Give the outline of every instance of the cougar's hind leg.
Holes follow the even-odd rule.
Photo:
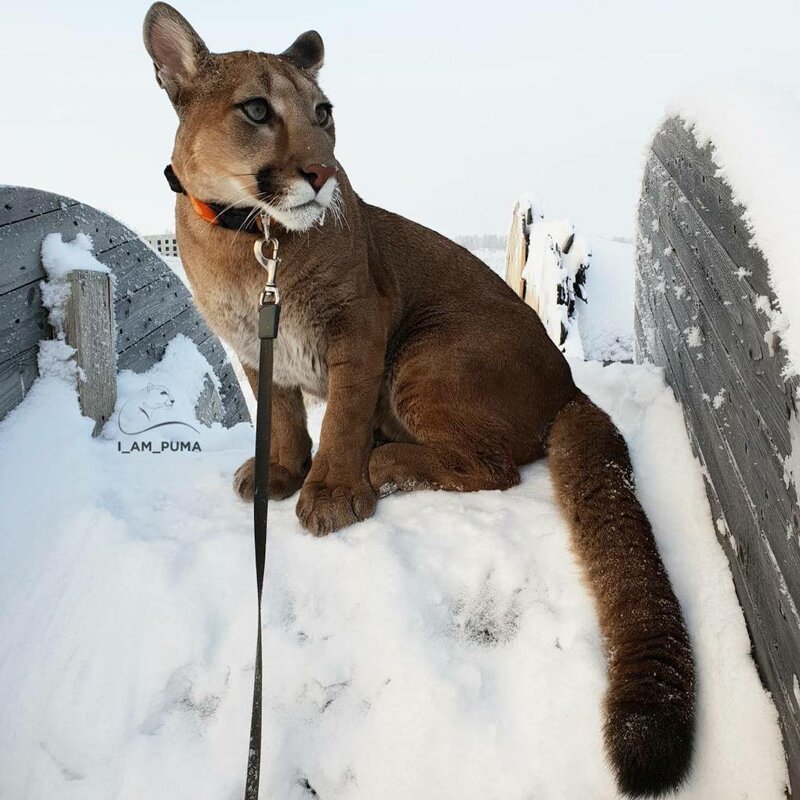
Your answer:
[[[393,443],[380,446],[372,451],[369,467],[370,482],[382,497],[397,491],[408,491],[420,489],[431,489],[451,491],[476,491],[490,489],[506,489],[519,483],[519,471],[508,456],[488,459],[466,449],[448,445]]]
[[[500,429],[493,430],[485,417],[474,421],[458,420],[448,408],[443,414],[427,413],[425,420],[418,420],[413,431],[416,442],[395,442],[376,447],[371,454],[369,467],[370,481],[375,489],[383,496],[397,490],[434,489],[452,491],[475,491],[487,489],[506,489],[519,483],[520,477],[505,435]]]

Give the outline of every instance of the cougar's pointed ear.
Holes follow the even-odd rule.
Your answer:
[[[311,73],[312,75],[316,75],[323,65],[324,59],[324,44],[321,36],[317,31],[311,30],[300,35],[288,49],[284,51],[281,55],[297,67]]]
[[[200,37],[184,17],[170,5],[162,2],[152,4],[145,18],[143,28],[144,44],[153,61],[157,80],[160,86],[165,89],[173,102],[178,102],[190,88],[194,78],[202,62],[210,53]]]

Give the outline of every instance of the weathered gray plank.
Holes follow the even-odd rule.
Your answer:
[[[221,394],[225,408],[225,415],[222,422],[224,427],[231,427],[236,424],[250,421],[250,414],[234,372],[229,364],[220,380],[224,380],[226,388]]]
[[[83,415],[95,420],[93,435],[97,435],[113,413],[117,395],[115,337],[110,274],[97,271],[76,270],[70,273],[67,279],[70,287],[70,294],[66,304],[64,316],[64,331],[67,343],[75,349],[75,359],[80,372],[77,386],[79,402]]]
[[[220,394],[226,410],[223,424],[227,427],[250,419],[245,399],[224,348],[221,344],[205,325],[196,308],[192,306],[153,330],[134,344],[118,352],[118,369],[129,369],[136,372],[142,372],[162,357],[168,344],[177,333],[182,333],[193,341],[214,370],[221,384]]]
[[[765,604],[756,601],[753,596],[754,589],[758,588],[758,581],[744,571],[740,560],[730,557],[735,554],[729,540],[723,535],[721,540],[730,560],[732,573],[738,596],[748,620],[758,620],[759,624],[750,624],[754,656],[763,680],[767,686],[781,685],[782,690],[778,695],[772,694],[781,716],[796,717],[791,695],[788,697],[781,674],[767,655],[782,645],[787,646],[785,638],[780,644],[772,634],[773,625],[781,626],[781,618],[786,616],[781,603],[767,603],[768,618],[763,617],[759,609]],[[800,754],[800,732],[797,726],[783,724],[782,728],[792,784],[796,787],[797,759]],[[731,528],[730,512],[726,512],[714,486],[709,480],[704,479],[707,494],[710,503],[712,515],[715,520],[725,520],[726,527]],[[693,450],[703,464],[702,454],[696,440],[691,436]]]
[[[0,295],[45,276],[40,256],[41,242],[48,233],[60,233],[69,241],[79,232],[87,234],[93,240],[95,256],[102,262],[104,253],[127,241],[138,241],[136,234],[110,217],[86,205],[75,202],[71,205],[59,206],[54,210],[0,227],[0,251],[3,261],[0,271]],[[0,208],[3,199],[0,195]]]
[[[748,372],[754,371],[776,388],[784,390],[783,370],[785,363],[779,351],[777,358],[771,356],[766,340],[770,324],[763,313],[754,309],[761,296],[752,287],[745,273],[749,271],[754,275],[757,270],[743,270],[733,261],[691,203],[686,202],[681,190],[665,170],[659,160],[652,156],[653,160],[649,166],[643,192],[667,240],[671,253],[659,256],[662,268],[675,261],[684,264],[693,264],[694,269],[688,278],[699,302],[716,311],[715,321],[725,337],[729,336],[741,345],[732,350],[732,356],[737,359],[746,359],[745,366]]]
[[[116,274],[115,299],[117,301],[149,284],[165,274],[165,263],[158,254],[142,241],[125,242],[104,252],[102,256],[102,262]],[[172,275],[171,270],[166,270]]]
[[[36,373],[36,360],[20,356],[34,350],[40,339],[49,336],[45,310],[41,307],[39,281],[45,278],[40,255],[42,239],[49,233],[59,232],[69,241],[80,231],[92,237],[95,256],[112,270],[115,280],[114,306],[117,313],[117,346],[120,367],[145,371],[161,357],[168,341],[180,332],[195,341],[212,364],[222,384],[220,395],[224,406],[226,425],[249,418],[245,401],[223,349],[194,308],[190,293],[166,265],[133,231],[99,211],[69,198],[22,187],[0,187],[0,373],[0,418],[20,400]]]
[[[718,363],[720,351],[730,363],[733,377],[758,389],[758,404],[754,404],[752,391],[747,394],[747,404],[761,420],[761,427],[773,432],[773,436],[780,444],[780,456],[784,458],[790,454],[791,446],[785,421],[794,410],[794,385],[783,378],[785,361],[780,349],[771,355],[765,339],[768,333],[766,317],[754,307],[755,300],[738,287],[726,295],[715,292],[699,270],[725,275],[727,280],[735,281],[736,266],[712,237],[706,238],[702,220],[692,218],[695,213],[688,204],[665,205],[663,195],[656,194],[653,198],[643,195],[640,213],[643,223],[659,220],[659,230],[649,234],[659,249],[669,247],[676,256],[661,257],[659,270],[665,282],[663,294],[673,303],[681,337],[688,340],[687,332],[694,328],[698,334],[692,351],[695,358],[707,361],[706,367],[710,369]],[[674,216],[679,214],[691,224],[675,224]],[[685,263],[694,263],[695,269],[687,271]],[[739,295],[737,299],[731,299],[737,290]],[[690,249],[690,242],[700,245]]]
[[[712,415],[694,402],[692,383],[696,378],[691,373],[691,362],[680,349],[667,351],[658,339],[654,361],[664,368],[683,408],[688,428],[695,443],[696,451],[712,483],[717,501],[711,505],[715,521],[724,520],[724,528],[731,532],[735,547],[727,537],[722,540],[723,547],[730,561],[737,591],[754,644],[754,654],[763,678],[770,689],[781,717],[790,768],[795,775],[800,754],[800,734],[794,721],[793,694],[793,676],[798,668],[793,660],[787,665],[786,658],[800,652],[800,638],[793,604],[787,591],[782,591],[781,581],[785,579],[785,573],[777,574],[759,515],[753,504],[743,479],[731,462],[724,431],[720,430]],[[656,318],[650,324],[660,324]]]
[[[724,442],[729,458],[743,478],[748,495],[763,527],[785,530],[798,504],[794,486],[784,486],[784,460],[792,450],[785,419],[794,411],[794,393],[790,382],[787,396],[769,383],[762,385],[756,372],[742,369],[742,361],[732,357],[741,350],[721,341],[713,324],[715,317],[703,304],[693,307],[691,299],[668,291],[654,293],[648,300],[655,318],[669,320],[682,333],[671,340],[671,346],[680,356],[681,366],[691,365],[690,375],[684,372],[682,386],[691,388],[693,403],[712,409],[712,398],[720,397],[720,404],[713,412],[724,434]],[[791,539],[781,535],[772,546],[786,568],[789,584],[794,596],[800,597],[800,550]],[[699,346],[688,348],[682,332],[694,323],[704,331]],[[680,260],[665,263],[665,272],[672,270],[679,284],[689,279]],[[651,212],[645,199],[641,208],[644,220],[648,219]],[[756,313],[742,302],[743,319]],[[664,227],[652,236],[655,241],[663,242]],[[776,395],[782,402],[766,404],[762,399],[768,396],[774,400]],[[720,269],[728,268],[722,262]]]
[[[0,186],[0,228],[17,222],[71,206],[77,205],[77,201],[58,195],[27,187],[5,186]]]
[[[47,338],[47,314],[41,303],[41,292],[38,280],[0,296],[0,364],[12,358],[18,353],[36,345],[40,339]]]
[[[753,639],[756,659],[777,706],[783,729],[793,785],[800,785],[800,730],[795,709],[794,682],[800,674],[800,552],[798,534],[800,527],[796,488],[784,480],[784,461],[792,446],[787,420],[797,413],[797,381],[783,378],[784,354],[767,346],[769,321],[755,305],[761,296],[774,301],[763,256],[748,245],[750,236],[742,220],[743,208],[734,203],[730,191],[718,176],[709,147],[699,149],[680,121],[669,120],[655,139],[646,165],[639,207],[640,239],[638,246],[635,326],[637,358],[660,364],[681,403],[694,449],[706,469],[708,497],[723,534],[721,541],[730,561],[735,583]]]
[[[762,254],[750,246],[751,235],[742,217],[744,207],[734,202],[730,188],[719,174],[719,168],[712,159],[712,147],[709,143],[702,149],[697,147],[695,138],[680,119],[673,117],[666,122],[653,141],[652,150],[670,174],[720,243],[737,264],[748,264],[752,266],[751,275],[744,278],[756,294],[768,294],[770,290],[767,265]]]
[[[191,297],[177,276],[169,272],[159,276],[152,282],[118,300],[114,305],[120,343],[120,350],[126,349],[146,336],[153,330],[179,315],[193,305]]]
[[[225,417],[225,413],[221,397],[213,381],[210,376],[206,373],[203,389],[195,407],[195,417],[204,425],[209,426],[215,422],[222,422]]]
[[[728,471],[724,489],[741,492],[740,512],[752,512],[760,530],[773,530],[780,528],[783,534],[770,546],[783,565],[787,584],[795,597],[800,593],[800,564],[796,542],[784,535],[796,509],[796,498],[792,490],[776,491],[776,487],[783,487],[783,470],[754,416],[749,418],[740,411],[745,391],[732,380],[724,365],[713,367],[714,373],[707,372],[705,360],[696,360],[682,341],[670,341],[670,351],[657,361],[665,360],[672,375],[681,377],[681,397],[697,414],[696,421],[703,433],[710,449],[709,459],[717,465],[719,471]],[[726,389],[725,399],[717,409],[703,395],[709,396],[709,373],[714,376],[711,380],[719,381],[716,385]],[[664,324],[659,321],[662,316],[670,314],[674,311],[665,304],[654,315],[652,324]],[[800,637],[800,618],[797,631]]]
[[[249,411],[235,373],[224,348],[216,337],[211,336],[197,346],[201,353],[208,361],[214,369],[221,383],[220,393],[226,408],[226,413],[223,423],[226,427],[250,420]]]
[[[12,359],[0,364],[0,421],[25,397],[38,374],[37,360],[38,350],[38,345],[26,350],[16,353]]]
[[[154,327],[141,338],[131,344],[123,339],[118,332],[117,338],[118,346],[118,369],[129,369],[135,372],[143,372],[162,358],[168,344],[178,334],[184,334],[199,346],[212,335],[204,323],[195,306],[191,306],[158,327]]]

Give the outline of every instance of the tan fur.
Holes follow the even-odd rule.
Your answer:
[[[313,224],[289,208],[308,164],[335,164],[333,124],[318,125],[313,109],[325,99],[314,78],[323,56],[319,36],[307,33],[282,56],[246,52],[211,55],[183,18],[167,5],[155,4],[145,22],[145,41],[180,118],[172,162],[187,191],[202,200],[266,208],[277,219],[282,261],[277,277],[283,306],[275,359],[271,495],[282,498],[301,487],[296,514],[312,534],[324,535],[374,514],[378,494],[424,487],[460,491],[510,487],[519,481],[518,467],[550,453],[553,480],[573,533],[575,547],[595,596],[609,655],[607,746],[623,790],[638,797],[674,788],[688,772],[693,732],[693,670],[689,645],[679,608],[658,555],[647,518],[636,499],[626,445],[608,417],[575,388],[568,365],[533,311],[476,257],[441,236],[399,216],[362,202],[341,170],[317,195],[328,214]],[[177,197],[177,234],[184,264],[202,313],[216,332],[234,347],[257,389],[257,300],[266,275],[253,258],[253,235],[213,226],[195,214],[186,196]],[[328,400],[318,451],[309,468],[310,446],[300,390]],[[250,97],[267,98],[277,114],[273,125],[253,127],[235,105]],[[252,458],[236,474],[235,487],[244,498],[253,497]],[[266,197],[255,177],[266,168],[273,189]],[[183,25],[177,44],[164,44]]]

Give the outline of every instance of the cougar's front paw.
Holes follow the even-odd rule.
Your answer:
[[[255,482],[254,478],[255,464],[255,459],[251,457],[242,464],[237,470],[234,475],[233,484],[234,491],[245,501],[252,501],[254,496],[254,490]]]
[[[270,463],[270,499],[283,499],[292,495],[299,489],[303,482],[303,475],[293,473],[277,463]],[[233,483],[235,492],[245,501],[252,501],[254,496],[255,482],[255,458],[250,458],[239,467],[235,474]]]
[[[289,497],[297,492],[303,484],[304,475],[291,472],[281,465],[273,462],[270,466],[270,478],[269,482],[270,490],[270,497],[273,499],[283,499]]]
[[[338,485],[330,485],[314,482],[306,482],[301,491],[296,510],[298,518],[306,529],[316,536],[322,536],[354,523],[368,518],[374,514],[377,499],[377,495],[368,482],[364,481],[356,486]]]

